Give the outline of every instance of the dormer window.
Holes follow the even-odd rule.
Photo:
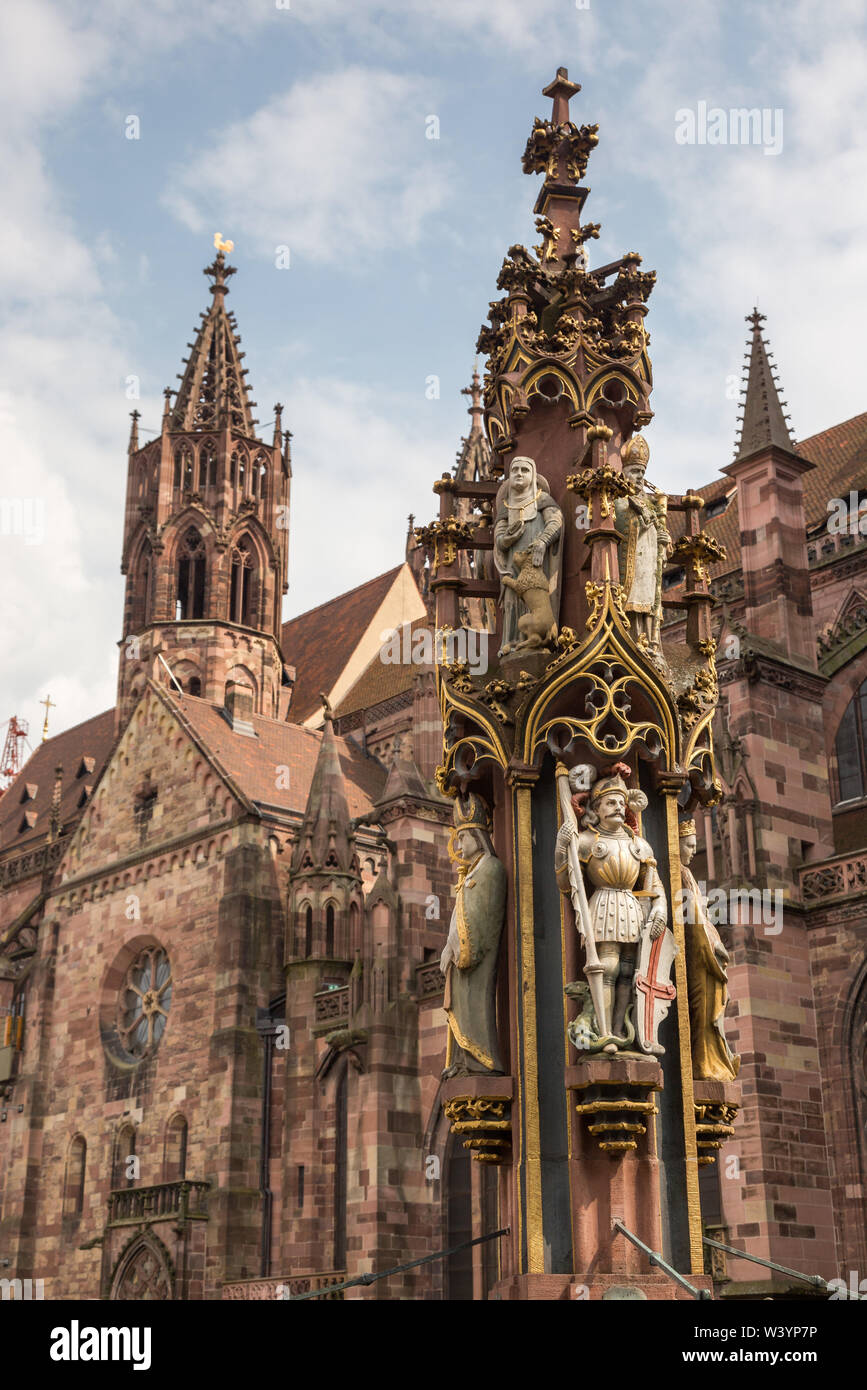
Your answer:
[[[18,834],[25,833],[26,831],[35,827],[37,822],[38,813],[34,811],[24,812],[18,828]]]
[[[95,766],[95,758],[88,756],[83,756],[80,762],[76,776],[76,781],[86,775],[93,773]]]
[[[38,789],[38,784],[30,783],[26,783],[23,788],[20,798],[20,805],[30,801],[35,800]]]
[[[724,513],[728,507],[734,492],[721,495],[707,502],[704,507],[704,515],[706,519],[711,519]]]
[[[93,789],[93,785],[85,785],[82,790],[77,803],[78,808],[83,808],[86,804],[92,795]]]

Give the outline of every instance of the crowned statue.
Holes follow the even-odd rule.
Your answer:
[[[625,607],[635,639],[640,646],[659,654],[662,611],[662,577],[664,564],[673,544],[667,529],[667,497],[648,486],[645,477],[650,448],[642,435],[635,435],[622,446],[621,453],[623,474],[633,486],[632,495],[616,499],[614,506],[615,527],[620,539],[619,554],[621,583],[625,592]]]
[[[586,958],[585,980],[566,987],[568,993],[584,1001],[580,1016],[569,1025],[569,1036],[577,1050],[610,1053],[634,1048],[655,1055],[663,1051],[656,1034],[675,994],[668,977],[677,947],[667,924],[667,904],[653,849],[638,832],[637,815],[648,806],[644,792],[629,787],[630,767],[618,762],[599,775],[591,765],[580,765],[569,771],[559,763],[557,774],[562,820],[555,848],[555,869],[559,889],[571,899]]]
[[[499,655],[536,648],[550,643],[556,635],[560,601],[562,512],[548,490],[547,480],[537,473],[534,460],[519,455],[512,460],[508,476],[497,492],[494,526],[494,562],[501,579],[500,601],[503,609],[503,628]]]
[[[734,1081],[740,1068],[740,1057],[732,1054],[725,1036],[724,1019],[728,996],[728,952],[715,925],[710,921],[704,897],[689,866],[698,848],[695,820],[687,820],[680,823],[679,833],[683,910],[685,928],[687,973],[693,1069],[695,1078],[705,1080]]]
[[[440,961],[445,980],[444,1004],[449,1030],[444,1078],[477,1074],[503,1075],[496,1025],[496,987],[499,946],[503,926],[506,895],[506,871],[495,855],[490,836],[490,819],[485,802],[476,794],[470,793],[455,800],[449,855],[458,867],[458,881],[448,937]]]

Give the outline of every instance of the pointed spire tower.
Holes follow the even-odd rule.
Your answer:
[[[291,869],[289,958],[303,959],[310,958],[340,959],[348,964],[359,945],[358,918],[361,908],[361,885],[359,864],[337,739],[334,731],[332,710],[323,696],[325,711],[321,742]]]
[[[221,248],[212,263],[202,272],[212,280],[210,291],[213,297],[210,308],[201,315],[201,323],[187,360],[171,413],[171,429],[182,431],[217,428],[227,423],[244,436],[253,437],[257,422],[251,414],[256,402],[250,400],[246,382],[247,370],[241,366],[245,354],[240,350],[240,340],[234,314],[227,311],[225,301],[229,288],[227,282],[237,269],[227,263]]]
[[[129,445],[128,480],[122,563],[127,580],[118,689],[118,724],[124,724],[149,678],[224,706],[240,688],[246,707],[259,714],[278,715],[283,674],[281,643],[281,599],[287,588],[290,469],[288,442],[283,450],[282,407],[276,406],[273,439],[258,438],[235,317],[226,307],[229,279],[236,271],[225,259],[233,244],[215,237],[216,256],[204,272],[211,282],[211,300],[185,358],[177,392],[166,389],[160,434],[140,445],[138,414],[134,415]]]
[[[736,445],[735,460],[742,460],[771,445],[781,450],[798,453],[788,422],[790,418],[782,408],[788,403],[780,400],[778,375],[768,341],[763,338],[761,326],[766,317],[755,308],[745,319],[752,329],[745,360],[746,364],[741,395],[740,429]]]
[[[746,318],[751,330],[745,361],[739,432],[734,461],[722,470],[737,482],[739,515],[741,519],[741,560],[745,593],[744,624],[750,633],[769,642],[788,658],[815,668],[815,642],[806,540],[803,476],[815,466],[798,454],[781,399],[777,371],[762,328],[766,317],[755,308]]]

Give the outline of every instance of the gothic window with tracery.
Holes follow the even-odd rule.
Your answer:
[[[252,475],[251,492],[254,497],[264,498],[267,473],[267,462],[264,455],[260,453],[257,456],[252,467]]]
[[[229,620],[245,626],[254,626],[253,599],[253,583],[255,568],[255,557],[252,545],[247,537],[241,537],[232,554]]]
[[[129,966],[118,1004],[117,1028],[122,1045],[129,1056],[140,1059],[154,1051],[165,1030],[172,993],[172,974],[168,956],[162,948],[154,946],[144,949]]]
[[[134,631],[146,625],[150,618],[152,579],[153,570],[151,549],[149,544],[145,543],[141,555],[138,573],[138,582],[135,590],[132,626]]]
[[[112,1295],[114,1299],[142,1301],[168,1301],[173,1297],[168,1272],[155,1251],[146,1243],[142,1243],[125,1262]]]
[[[176,619],[200,618],[204,616],[205,574],[205,550],[203,541],[197,530],[191,527],[183,537],[180,547],[178,566],[178,581],[176,611]]]
[[[204,492],[206,488],[216,486],[217,453],[212,441],[207,441],[200,446],[199,455],[199,492]]]
[[[190,445],[184,444],[175,451],[174,460],[174,486],[175,490],[182,488],[187,491],[193,491],[193,457]]]
[[[867,794],[867,739],[864,734],[867,729],[867,681],[864,681],[847,707],[839,726],[835,741],[835,799],[837,803],[863,799]]]

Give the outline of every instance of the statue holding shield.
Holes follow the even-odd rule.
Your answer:
[[[613,1053],[634,1047],[649,1054],[662,1052],[656,1033],[675,993],[668,977],[677,946],[667,924],[667,903],[651,845],[637,833],[636,813],[647,806],[645,793],[628,787],[631,769],[619,762],[598,777],[595,768],[585,764],[568,771],[562,763],[556,769],[563,822],[556,838],[555,867],[559,889],[570,896],[586,956],[586,982],[567,987],[568,993],[584,997],[583,1013],[569,1027],[570,1038],[578,1050]]]

